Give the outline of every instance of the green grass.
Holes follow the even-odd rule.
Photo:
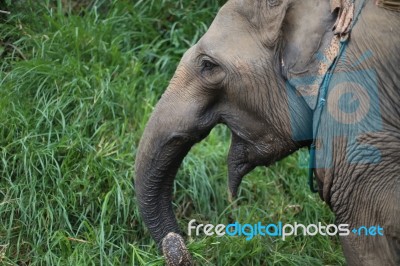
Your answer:
[[[135,153],[148,117],[171,77],[182,54],[205,32],[223,1],[212,0],[116,1],[83,1],[85,5],[65,4],[69,1],[0,1],[0,10],[10,10],[10,15],[0,15],[0,265],[163,265],[164,260],[143,224],[138,213],[133,185]],[[334,218],[326,205],[307,188],[306,169],[297,167],[305,153],[298,153],[269,168],[258,168],[244,179],[238,199],[232,203],[228,201],[226,159],[230,135],[226,127],[218,126],[206,140],[194,147],[183,163],[175,184],[174,206],[182,230],[187,231],[187,222],[193,219],[205,223],[227,223],[234,220],[253,223],[258,221],[271,222],[332,223]],[[338,239],[324,236],[306,237],[302,236],[290,237],[285,241],[277,238],[259,237],[247,242],[243,237],[210,237],[201,236],[188,239],[188,246],[199,265],[334,265],[345,264]]]

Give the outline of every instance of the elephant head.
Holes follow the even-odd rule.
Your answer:
[[[233,134],[228,158],[229,192],[234,196],[243,177],[257,166],[266,166],[292,153],[301,147],[309,145],[312,125],[312,103],[303,95],[307,94],[289,81],[301,73],[311,74],[318,69],[318,51],[325,48],[333,35],[331,28],[334,22],[328,2],[316,0],[301,1],[279,0],[230,0],[220,10],[206,34],[192,47],[185,53],[168,87],[157,104],[143,134],[136,158],[136,174],[135,187],[141,215],[153,238],[160,244],[169,233],[177,238],[168,241],[175,247],[184,247],[179,238],[179,229],[171,205],[174,178],[181,162],[192,146],[206,137],[214,126],[219,123],[225,124]],[[169,248],[176,255],[176,249],[164,247],[164,253],[168,253]]]

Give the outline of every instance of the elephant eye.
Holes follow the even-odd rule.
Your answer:
[[[202,63],[202,70],[211,70],[216,66],[218,66],[212,62],[208,60],[203,60]]]
[[[223,69],[218,63],[214,63],[213,59],[211,59],[208,57],[203,57],[200,62],[200,64],[199,68],[201,77],[206,81],[206,83],[212,87],[215,87],[221,83],[224,79],[226,75],[226,73]]]

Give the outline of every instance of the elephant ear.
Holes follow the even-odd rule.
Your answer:
[[[333,27],[334,34],[336,34],[342,36],[348,33],[349,32],[351,23],[353,19],[354,13],[354,1],[350,0],[330,0],[330,7],[331,13],[333,13],[337,12],[338,14],[336,21]]]
[[[283,36],[283,45],[281,57],[281,62],[283,75],[291,86],[296,88],[298,95],[302,96],[310,108],[315,110],[320,87],[329,68],[334,61],[338,54],[341,39],[347,38],[354,12],[354,5],[352,0],[332,0],[329,2],[321,0],[317,6],[314,1],[297,1],[292,4],[288,10],[285,18],[282,30]]]

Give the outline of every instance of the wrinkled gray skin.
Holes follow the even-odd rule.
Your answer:
[[[235,196],[243,176],[257,166],[267,166],[302,147],[310,144],[310,131],[317,118],[314,112],[314,107],[306,98],[305,94],[293,80],[304,75],[316,75],[320,55],[328,45],[333,35],[332,29],[339,12],[331,13],[328,0],[230,0],[221,9],[206,34],[183,57],[170,84],[157,105],[147,125],[137,153],[135,186],[141,214],[153,238],[161,245],[164,237],[170,232],[180,233],[171,205],[174,178],[182,160],[194,144],[205,138],[216,124],[222,123],[228,126],[232,133],[232,141],[228,159],[230,193]],[[357,141],[349,144],[346,137],[352,134],[355,126],[334,126],[325,106],[317,136],[323,144],[334,148],[316,152],[316,173],[321,198],[327,202],[337,217],[337,223],[348,223],[350,228],[361,226],[379,225],[384,228],[384,236],[367,237],[350,235],[340,238],[348,265],[400,265],[400,89],[400,14],[376,7],[372,0],[367,3],[352,30],[347,48],[337,65],[335,73],[351,73],[355,71],[369,69],[374,71],[364,73],[358,82],[374,80],[379,94],[379,112],[367,118],[364,133],[358,135]],[[356,156],[367,159],[368,155],[360,149],[360,144],[370,144],[381,152],[379,162],[349,163],[348,158]],[[189,264],[186,248],[171,248],[172,264],[177,265]],[[339,118],[346,115],[333,103],[328,112]],[[339,92],[330,86],[327,102],[338,97]],[[176,243],[175,247],[185,246],[180,240],[173,240],[174,233],[167,243]],[[379,129],[368,133],[368,124],[380,124]],[[356,63],[365,51],[370,51],[373,55]],[[360,99],[359,108],[368,108],[368,101]],[[163,253],[169,253],[169,244],[164,244]],[[355,1],[357,10],[360,1]]]

